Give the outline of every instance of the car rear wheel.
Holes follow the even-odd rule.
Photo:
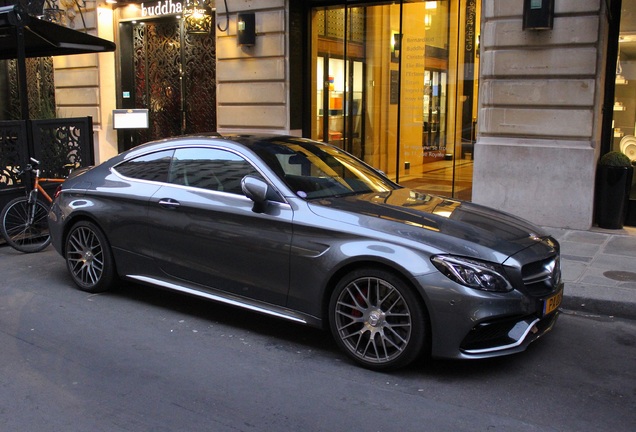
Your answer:
[[[405,366],[415,360],[422,351],[426,336],[427,322],[425,310],[414,294],[411,287],[391,272],[373,269],[353,271],[339,282],[331,297],[329,309],[331,331],[338,345],[354,360],[365,367],[376,370],[394,369]]]
[[[114,262],[108,241],[100,229],[93,223],[86,221],[81,221],[73,226],[66,239],[65,256],[67,267],[75,283],[81,290],[93,293],[103,292],[111,288],[116,276]]]

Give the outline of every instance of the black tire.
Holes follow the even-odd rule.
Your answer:
[[[0,214],[0,227],[1,233],[7,243],[16,250],[26,253],[32,253],[41,251],[49,245],[51,241],[49,230],[48,221],[49,205],[38,199],[34,203],[35,208],[34,217],[31,223],[29,223],[29,217],[32,207],[27,197],[20,197],[12,200],[3,208]]]
[[[367,368],[375,370],[389,370],[403,367],[414,361],[421,353],[426,339],[428,323],[425,309],[415,295],[411,287],[393,273],[379,269],[368,268],[355,271],[349,274],[339,282],[331,296],[329,307],[329,318],[331,330],[336,342],[343,351],[356,362]]]
[[[97,293],[109,290],[113,285],[116,279],[116,271],[110,246],[103,232],[94,223],[86,221],[80,221],[73,226],[66,237],[65,250],[65,259],[69,273],[80,290],[92,293]]]

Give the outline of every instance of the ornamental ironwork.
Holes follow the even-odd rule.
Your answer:
[[[133,60],[135,83],[134,97],[135,101],[135,108],[147,108],[149,112],[149,129],[138,131],[141,142],[188,133],[204,132],[216,130],[216,112],[215,43],[213,34],[189,34],[179,20],[160,19],[133,25]]]
[[[32,3],[43,3],[42,13],[39,16],[41,19],[71,28],[77,28],[76,20],[78,15],[82,23],[82,28],[86,30],[86,22],[82,11],[87,9],[86,0],[58,0],[39,0],[30,2]]]
[[[23,179],[16,174],[28,163],[29,157],[33,157],[40,161],[43,177],[63,177],[69,174],[66,165],[83,166],[94,164],[93,143],[93,130],[91,117],[61,119],[0,121],[0,190],[7,189],[14,189],[23,185]],[[31,128],[31,134],[33,138],[32,147],[27,144],[27,127]]]
[[[187,34],[209,34],[214,25],[213,20],[214,22],[211,6],[211,0],[188,0],[183,11],[184,28]]]
[[[51,57],[26,58],[26,81],[28,84],[27,90],[29,111],[30,118],[42,118],[44,119],[56,117],[55,105],[55,93],[54,82],[53,61]],[[17,60],[7,60],[2,62],[5,66],[0,73],[0,80],[4,74],[7,85],[7,94],[2,105],[2,111],[0,119],[18,119],[21,117],[20,110],[20,101],[19,86],[17,68]]]
[[[48,177],[66,177],[68,173],[67,165],[78,167],[92,164],[92,123],[91,118],[73,118],[49,120],[32,120],[33,128],[34,151],[38,156],[41,163],[42,175]]]
[[[186,34],[184,38],[185,42],[183,46],[184,53],[183,58],[183,69],[185,73],[183,82],[184,88],[185,128],[184,133],[194,133],[216,131],[216,77],[215,73],[216,63],[215,40],[213,36],[206,36],[198,34]]]
[[[16,168],[21,166],[26,159],[26,123],[23,121],[6,121],[0,122],[0,190],[12,187],[22,186],[22,178],[16,174],[20,170]]]

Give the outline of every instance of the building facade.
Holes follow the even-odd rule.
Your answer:
[[[117,52],[55,59],[56,104],[61,115],[92,115],[96,120],[96,154],[100,161],[151,138],[201,131],[290,133],[333,143],[362,158],[402,184],[499,208],[545,226],[588,229],[593,225],[596,166],[600,155],[610,150],[632,151],[636,112],[635,72],[636,46],[635,0],[441,0],[435,1],[211,0],[128,2],[121,0],[86,10],[90,33],[117,42]],[[149,128],[113,129],[114,109],[149,110]],[[198,9],[205,17],[193,19]],[[546,15],[535,15],[544,7]]]
[[[604,85],[607,75],[607,53],[609,24],[607,2],[592,0],[556,0],[553,27],[547,30],[525,30],[521,27],[523,1],[501,1],[487,2],[482,24],[484,49],[481,78],[479,138],[476,147],[473,190],[475,201],[503,209],[548,226],[588,229],[593,223],[594,193],[596,162],[601,152]]]

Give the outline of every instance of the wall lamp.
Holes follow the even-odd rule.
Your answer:
[[[553,28],[554,8],[554,0],[524,0],[523,11],[523,30],[549,30]]]
[[[255,17],[255,13],[238,13],[237,24],[237,29],[238,45],[249,46],[255,45],[256,40]]]

